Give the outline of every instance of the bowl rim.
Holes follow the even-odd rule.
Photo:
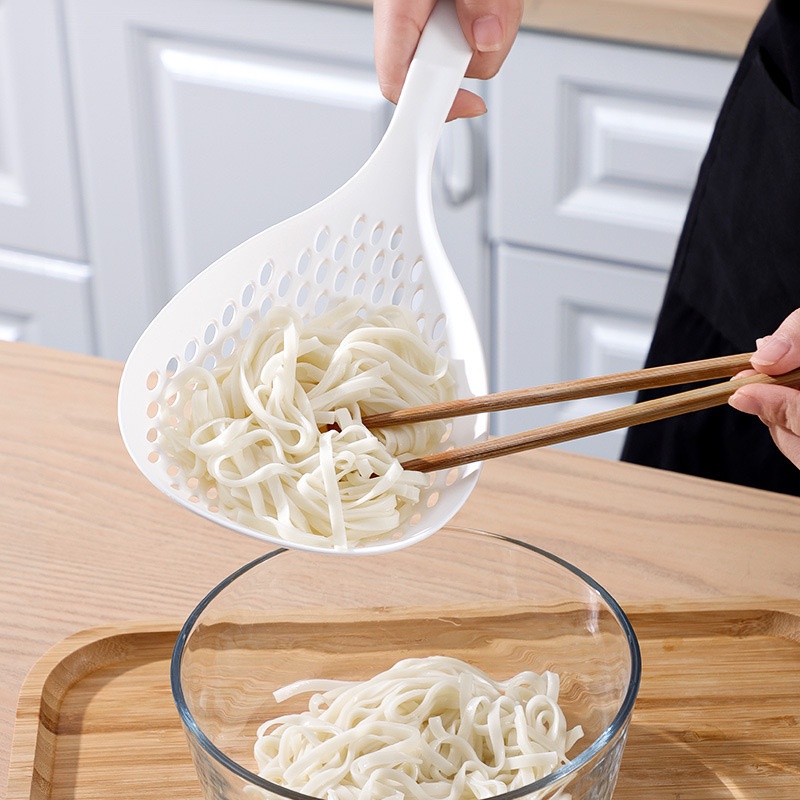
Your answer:
[[[447,525],[440,531],[491,538],[529,550],[557,564],[570,572],[599,594],[612,612],[625,635],[631,663],[631,671],[625,695],[613,719],[591,744],[573,759],[548,775],[534,782],[502,794],[494,795],[487,800],[513,800],[527,796],[551,786],[577,771],[594,758],[607,745],[624,733],[632,713],[641,682],[642,663],[639,642],[631,623],[621,606],[601,584],[585,572],[561,557],[530,543],[501,534],[463,526]],[[248,783],[290,800],[320,800],[320,798],[268,781],[238,763],[217,747],[206,735],[188,709],[180,678],[180,669],[187,642],[197,620],[214,599],[243,574],[284,553],[295,552],[292,548],[280,547],[254,559],[233,572],[221,581],[198,603],[181,627],[173,649],[170,664],[170,680],[173,699],[185,729],[211,758]]]

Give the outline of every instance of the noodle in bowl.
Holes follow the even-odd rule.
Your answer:
[[[235,797],[346,800],[473,800],[491,797],[578,800],[608,800],[612,795],[640,677],[640,657],[635,635],[622,610],[601,586],[575,567],[535,547],[504,536],[447,527],[410,548],[353,560],[280,548],[240,569],[211,592],[187,620],[176,643],[171,670],[173,692],[206,799]]]
[[[555,673],[523,672],[505,681],[496,681],[466,662],[452,657],[432,656],[406,659],[366,681],[299,681],[274,693],[278,701],[313,690],[307,711],[271,719],[260,726],[254,754],[262,779],[331,800],[363,800],[413,797],[419,800],[457,800],[490,797],[529,785],[569,762],[566,754],[583,734],[581,727],[569,729],[558,702],[559,680]]]

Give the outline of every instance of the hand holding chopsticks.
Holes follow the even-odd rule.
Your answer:
[[[454,467],[469,463],[545,446],[670,417],[723,404],[741,386],[756,382],[786,385],[800,384],[800,369],[780,376],[756,374],[567,421],[410,460],[402,463],[406,469],[427,472]],[[748,353],[571,381],[406,409],[365,417],[363,423],[372,428],[530,406],[567,400],[729,377],[749,368],[752,353]]]

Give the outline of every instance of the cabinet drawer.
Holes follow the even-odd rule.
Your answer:
[[[89,268],[83,265],[47,258],[0,250],[0,284],[3,290],[0,296],[0,339],[7,341],[23,341],[76,352],[93,353],[92,317]]]
[[[659,270],[624,267],[502,245],[497,251],[494,385],[500,391],[640,368],[645,359],[668,276]],[[504,412],[495,416],[492,432],[504,435],[609,409],[633,401],[632,395],[620,395]],[[610,458],[618,458],[625,431],[614,431],[559,446],[566,450]]]
[[[523,32],[498,78],[491,85],[490,125],[493,137],[491,231],[494,239],[662,268],[669,267],[699,167],[711,135],[718,110],[736,67],[733,60]]]

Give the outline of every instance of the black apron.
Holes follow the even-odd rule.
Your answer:
[[[722,107],[689,208],[647,361],[652,366],[755,350],[755,339],[773,332],[788,314],[800,306],[800,3],[777,0],[769,5],[753,34]],[[800,496],[800,472],[777,448],[760,419],[723,406],[629,429],[622,455],[623,460],[704,477]],[[641,392],[640,401],[694,386]]]

